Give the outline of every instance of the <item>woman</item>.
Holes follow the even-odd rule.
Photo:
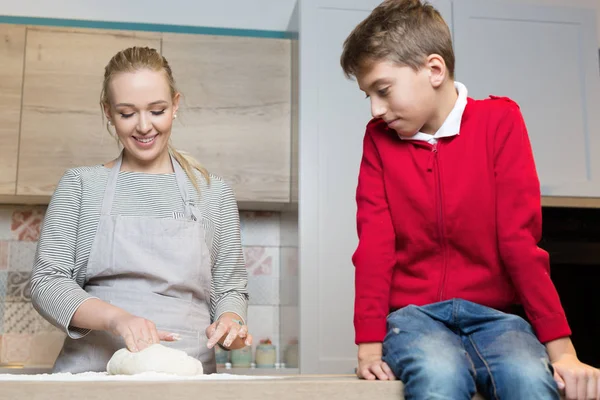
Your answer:
[[[68,337],[54,367],[54,372],[105,371],[107,362],[116,350],[125,346],[133,353],[159,342],[185,351],[202,362],[206,373],[216,372],[214,345],[218,343],[226,348],[233,349],[251,345],[252,339],[244,322],[247,309],[247,278],[241,246],[238,210],[232,190],[221,178],[210,174],[193,159],[180,153],[168,145],[180,98],[168,62],[154,49],[133,47],[117,53],[106,66],[101,101],[109,132],[113,131],[124,150],[118,158],[104,165],[74,168],[67,171],[61,179],[49,205],[40,236],[31,283],[33,306],[49,321],[66,332]]]

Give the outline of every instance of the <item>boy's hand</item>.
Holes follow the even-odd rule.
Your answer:
[[[565,395],[567,400],[600,399],[600,371],[579,361],[574,347],[569,337],[563,337],[546,343],[546,348],[551,362],[554,368],[554,379],[562,395]]]
[[[382,380],[395,380],[395,377],[389,366],[382,360],[382,343],[363,343],[359,345],[358,354],[358,364],[357,375],[360,379],[373,380],[377,379]]]
[[[567,400],[575,400],[600,399],[600,371],[579,361],[577,357],[571,354],[565,354],[552,363],[555,370],[554,378],[561,394],[565,395]]]

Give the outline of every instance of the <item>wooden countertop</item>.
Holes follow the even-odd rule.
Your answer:
[[[185,399],[236,400],[263,400],[267,399],[296,400],[315,400],[319,399],[334,400],[368,399],[389,400],[402,400],[402,383],[398,381],[366,381],[357,379],[355,375],[294,375],[276,379],[254,380],[234,380],[177,381],[159,382],[97,381],[82,382],[48,381],[0,381],[0,399],[23,400],[63,400],[67,399],[104,400],[130,400],[134,399],[147,400],[181,400]],[[483,400],[480,396],[475,399]]]

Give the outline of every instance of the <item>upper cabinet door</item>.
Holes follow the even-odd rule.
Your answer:
[[[461,0],[454,2],[454,36],[457,61],[456,78],[467,85],[470,97],[483,98],[491,94],[510,97],[519,103],[529,131],[542,188],[542,194],[549,196],[567,196],[600,197],[600,74],[595,14],[592,10],[536,5],[489,0]]]
[[[119,152],[116,140],[106,131],[99,102],[104,73],[104,68],[114,54],[130,46],[146,46],[160,49],[160,34],[110,31],[82,31],[54,28],[28,28],[27,34],[20,151],[18,172],[17,195],[51,195],[66,169],[83,165],[93,165],[109,161],[117,156]]]
[[[21,108],[21,101],[25,44],[25,26],[0,25],[0,111],[0,167],[0,195],[14,195],[16,188],[18,150]]]
[[[176,83],[182,95],[177,122],[173,127],[172,139],[175,147],[188,152],[195,157],[210,171],[222,177],[231,184],[239,202],[286,203],[290,202],[291,104],[291,44],[289,40],[279,39],[201,35],[163,34],[163,54],[171,65]]]

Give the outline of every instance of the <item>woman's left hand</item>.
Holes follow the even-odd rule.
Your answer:
[[[212,348],[219,342],[223,347],[234,350],[248,346],[252,344],[252,335],[248,333],[247,325],[243,324],[241,317],[234,313],[227,312],[222,314],[219,319],[209,326],[206,330],[206,334],[208,338],[207,347]]]

